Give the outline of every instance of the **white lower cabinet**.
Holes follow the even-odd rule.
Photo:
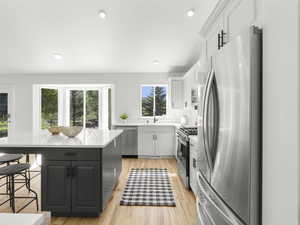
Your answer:
[[[175,135],[175,131],[174,127],[146,126],[144,127],[139,127],[139,139],[138,143],[139,153],[139,157],[158,157],[162,156],[163,157],[174,156],[175,152],[175,147],[174,143]]]
[[[155,134],[152,130],[142,129],[141,129],[142,131],[139,136],[140,138],[139,156],[150,156],[155,155],[155,138]]]

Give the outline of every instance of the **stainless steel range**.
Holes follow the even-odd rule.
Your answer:
[[[189,136],[192,135],[197,135],[197,127],[182,127],[177,130],[176,134],[177,138],[177,152],[176,156],[177,160],[177,166],[179,175],[183,183],[186,187],[186,188],[190,188],[189,181],[189,177],[190,173],[189,169],[190,151],[189,147],[190,145],[190,141]]]

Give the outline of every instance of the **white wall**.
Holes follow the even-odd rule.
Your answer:
[[[114,114],[118,121],[119,115],[122,113],[128,113],[130,121],[135,121],[140,119],[140,84],[168,84],[168,74],[111,74],[107,75],[99,74],[77,74],[73,75],[69,74],[53,74],[31,75],[23,74],[25,75],[0,75],[0,84],[10,84],[15,86],[15,127],[18,132],[32,132],[33,120],[32,116],[33,110],[32,89],[33,84],[114,84],[114,93],[115,105]],[[180,112],[173,110],[169,110],[169,115],[168,119],[174,120]]]
[[[298,225],[298,197],[299,159],[298,155],[299,149],[299,52],[299,0],[291,0],[287,1],[277,0],[262,0],[263,12],[264,48],[263,101],[263,203],[263,225]]]

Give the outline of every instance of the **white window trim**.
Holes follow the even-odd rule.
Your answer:
[[[144,119],[156,117],[159,118],[163,118],[167,116],[168,114],[168,103],[169,99],[168,92],[168,85],[166,84],[141,84],[140,87],[140,117]],[[165,87],[166,89],[166,114],[162,116],[154,116],[156,115],[150,116],[143,116],[142,111],[142,91],[143,87],[148,87],[146,86],[151,87]],[[155,115],[155,90],[154,93],[154,103],[153,112]]]

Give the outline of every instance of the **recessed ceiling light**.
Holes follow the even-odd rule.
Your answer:
[[[159,63],[159,61],[158,60],[154,60],[153,63],[154,65],[158,65]]]
[[[52,56],[55,60],[62,60],[63,58],[62,54],[58,53],[53,53]]]
[[[195,10],[193,9],[191,9],[187,11],[187,16],[189,17],[193,17],[195,14]]]
[[[105,11],[104,10],[100,10],[98,13],[98,16],[102,19],[106,19],[107,17],[107,15]]]

